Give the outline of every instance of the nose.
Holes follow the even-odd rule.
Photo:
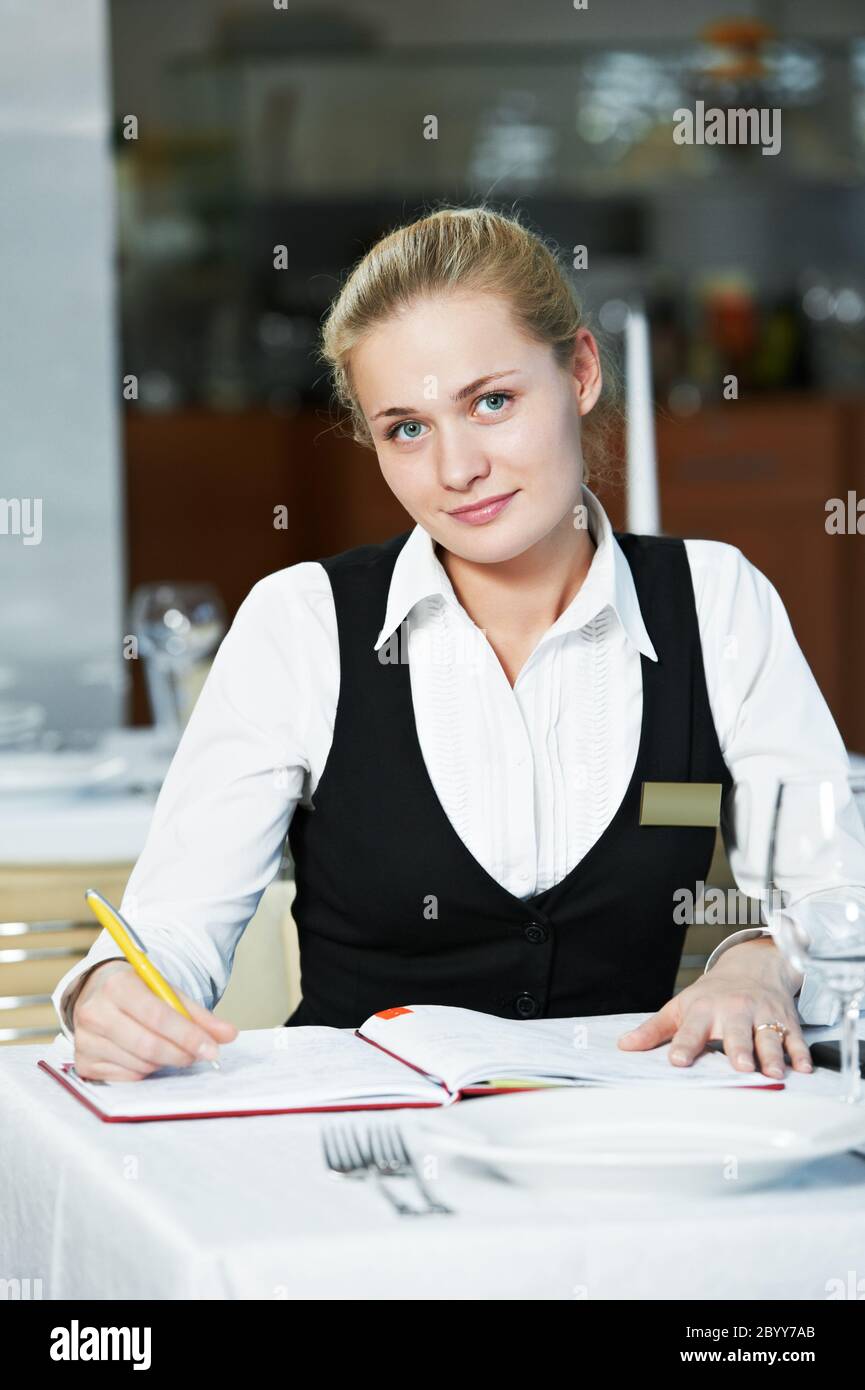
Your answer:
[[[471,440],[457,430],[439,429],[436,441],[435,464],[439,482],[444,489],[459,493],[466,491],[474,480],[488,476],[491,470],[489,458],[476,439]],[[457,499],[452,505],[461,505]]]

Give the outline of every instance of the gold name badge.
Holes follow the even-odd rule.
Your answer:
[[[719,826],[720,820],[722,783],[676,782],[644,782],[642,786],[639,825],[690,826]]]

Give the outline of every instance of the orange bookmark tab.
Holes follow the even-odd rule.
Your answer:
[[[410,1014],[412,1010],[403,1006],[395,1007],[377,1012],[374,1016],[384,1019],[391,1019],[402,1014]]]

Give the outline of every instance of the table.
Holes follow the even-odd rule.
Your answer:
[[[160,786],[173,752],[160,731],[152,728],[107,730],[93,753],[98,760],[122,759],[123,769],[109,783],[85,790],[10,791],[0,776],[0,945],[4,921],[12,924],[16,934],[4,944],[18,955],[0,960],[0,1039],[32,1036],[34,1046],[45,1046],[59,1026],[51,995],[61,977],[86,952],[100,931],[84,900],[84,888],[97,887],[119,906],[132,868],[144,845]],[[300,997],[297,933],[291,916],[292,884],[279,873],[266,889],[239,945],[230,982],[215,1012],[243,1027],[263,1027],[289,1017]],[[0,750],[0,770],[5,766],[8,779],[27,755]],[[22,952],[41,953],[26,961]],[[30,931],[19,935],[25,922]]]
[[[628,1192],[530,1191],[487,1179],[456,1159],[441,1155],[436,1187],[456,1215],[409,1220],[396,1214],[371,1182],[333,1182],[321,1161],[321,1125],[345,1121],[346,1115],[296,1115],[118,1125],[102,1124],[35,1064],[44,1047],[20,1046],[0,1051],[0,1265],[5,1277],[41,1279],[45,1299],[648,1299],[827,1299],[827,1281],[865,1276],[865,1159],[852,1153],[808,1165],[774,1188],[690,1199]],[[417,1158],[417,1112],[405,1109],[356,1116],[365,1123],[399,1122]],[[810,1089],[835,1094],[838,1074],[819,1069],[809,1076],[786,1072],[789,1093]],[[806,1038],[837,1036],[837,1028],[808,1028]],[[488,1097],[461,1104],[496,1104]]]
[[[171,760],[171,752],[156,729],[117,729],[106,732],[94,753],[94,759],[122,758],[126,766],[124,773],[109,783],[83,791],[58,789],[40,792],[4,792],[0,786],[0,863],[17,867],[30,864],[133,863],[143,847],[152,817],[157,794]],[[0,762],[14,763],[15,753],[0,750]]]

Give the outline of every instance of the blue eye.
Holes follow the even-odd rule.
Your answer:
[[[403,428],[416,427],[420,427],[420,422],[416,421],[405,421],[397,423],[386,432],[386,438],[391,439],[395,437],[398,430]],[[410,439],[416,439],[420,437],[418,434],[407,436]]]
[[[514,392],[503,391],[488,392],[477,398],[473,404],[477,405],[480,401],[500,401],[501,405],[489,413],[500,413],[506,403],[514,399]],[[398,431],[405,429],[421,429],[421,422],[414,420],[405,420],[392,425],[385,433],[385,440],[391,440],[398,437]],[[422,434],[417,433],[403,436],[406,443],[421,438]]]
[[[501,391],[497,392],[490,392],[479,399],[489,401],[497,399],[501,401],[503,406],[508,399],[512,399],[511,393]],[[499,411],[497,410],[492,413],[499,413]]]

